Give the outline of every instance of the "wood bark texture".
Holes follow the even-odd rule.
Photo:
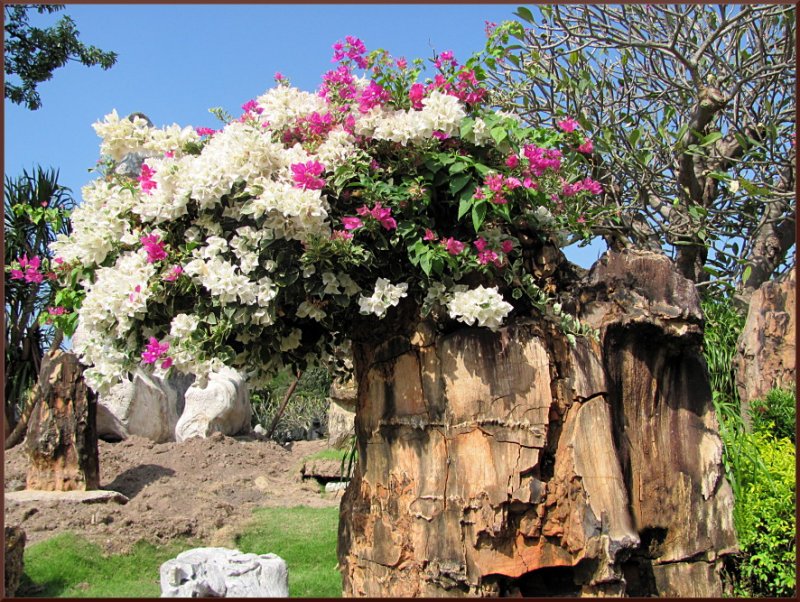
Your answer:
[[[748,420],[750,402],[765,395],[773,388],[794,388],[796,380],[796,274],[792,270],[783,282],[765,282],[751,297],[747,318],[738,345],[734,361],[737,388],[742,405],[742,415]]]
[[[721,469],[721,446],[700,348],[701,316],[694,286],[678,274],[668,260],[654,253],[626,252],[608,254],[590,273],[576,299],[585,318],[602,331],[599,343],[580,338],[573,348],[556,328],[543,321],[518,321],[496,332],[469,328],[442,335],[423,321],[414,332],[375,343],[354,345],[358,400],[356,426],[359,460],[341,506],[339,556],[346,596],[570,596],[631,595],[720,596],[721,557],[735,550],[731,492]]]
[[[26,485],[27,489],[54,491],[91,490],[99,488],[99,466],[96,423],[96,396],[83,381],[83,370],[74,354],[60,351],[51,351],[45,355],[38,383],[41,394],[31,417],[25,444],[30,461]]]

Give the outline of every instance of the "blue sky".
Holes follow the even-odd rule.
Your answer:
[[[443,5],[67,5],[65,10],[48,17],[31,18],[32,24],[47,23],[67,13],[76,23],[82,42],[119,53],[117,64],[109,70],[72,64],[56,71],[53,78],[39,87],[43,107],[35,112],[5,101],[5,174],[13,177],[37,164],[60,169],[60,183],[71,188],[76,198],[80,198],[80,189],[93,177],[88,171],[99,158],[99,140],[90,125],[114,109],[122,116],[137,111],[147,114],[157,127],[172,124],[215,127],[220,125],[207,109],[219,106],[237,115],[243,103],[271,88],[275,71],[281,71],[295,86],[308,90],[317,89],[322,74],[331,68],[332,44],[350,34],[361,38],[369,49],[384,48],[396,57],[431,58],[433,51],[453,50],[461,62],[483,47],[485,21],[499,22],[511,18],[518,4]],[[605,246],[568,253],[571,259],[588,268]]]

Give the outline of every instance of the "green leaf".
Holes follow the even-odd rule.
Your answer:
[[[749,279],[751,275],[752,270],[752,266],[748,265],[744,270],[742,277],[742,281],[745,285]]]
[[[529,23],[533,23],[534,19],[532,13],[528,8],[524,7],[518,7],[514,14],[525,21]]]
[[[474,203],[472,196],[462,195],[459,203],[458,214],[457,219],[459,220],[470,211]]]
[[[420,266],[424,273],[428,276],[430,275],[432,265],[430,253],[424,253],[420,258]]]
[[[700,141],[700,146],[707,146],[716,142],[722,138],[723,134],[720,132],[713,132],[703,137]]]
[[[472,210],[472,219],[473,227],[476,233],[479,231],[485,219],[487,210],[486,201],[474,204]]]
[[[454,195],[458,194],[461,190],[465,189],[472,180],[471,174],[464,174],[450,179],[449,188],[451,194]]]
[[[461,123],[460,130],[460,136],[462,139],[471,138],[473,133],[473,129],[475,121],[471,118],[464,118]]]
[[[494,127],[490,130],[490,134],[497,145],[501,144],[507,139],[508,135],[507,128],[506,130],[505,126],[500,125]]]

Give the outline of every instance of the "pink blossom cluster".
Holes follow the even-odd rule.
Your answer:
[[[361,93],[359,97],[359,110],[361,113],[365,113],[376,106],[381,106],[390,100],[390,93],[380,85],[371,80],[366,88]]]
[[[496,251],[489,248],[488,243],[483,237],[480,237],[473,243],[478,252],[478,262],[483,265],[491,263],[498,267],[502,265],[503,261],[501,257]],[[507,255],[513,250],[513,242],[510,240],[505,240],[501,243],[500,250],[501,252]]]
[[[154,364],[166,354],[170,346],[168,342],[161,343],[154,337],[150,337],[149,341],[141,355],[142,363],[147,364]],[[165,370],[169,368],[172,364],[174,360],[168,356],[163,359],[160,367]]]
[[[344,42],[338,41],[333,45],[334,53],[332,62],[338,62],[350,59],[360,68],[365,70],[368,66],[368,62],[363,56],[366,52],[366,48],[363,42],[359,39],[353,36],[347,35]]]
[[[582,180],[572,183],[562,182],[562,194],[567,197],[573,196],[583,191],[587,191],[594,195],[598,195],[602,193],[603,189],[601,184],[591,178],[588,177]]]
[[[138,178],[142,192],[148,194],[152,194],[153,189],[157,188],[157,182],[153,181],[152,178],[156,172],[150,167],[146,163],[142,163],[140,175]]]
[[[168,282],[172,282],[176,281],[179,276],[184,272],[183,268],[179,265],[174,265],[167,274],[162,277],[162,280]]]
[[[306,143],[322,143],[329,133],[337,124],[334,115],[329,112],[322,114],[315,111],[308,115],[297,118],[293,126],[289,128],[283,133],[282,140],[285,144],[290,145],[295,142]]]
[[[320,190],[325,186],[325,180],[319,177],[325,170],[325,166],[319,161],[314,160],[309,162],[292,164],[291,169],[293,176],[295,187],[303,189]]]
[[[28,259],[27,255],[23,255],[19,260],[20,269],[10,269],[10,278],[13,280],[23,280],[28,283],[41,283],[44,279],[46,275],[39,271],[41,264],[41,260],[38,256]],[[53,279],[56,275],[48,273],[46,277]]]
[[[558,122],[557,121],[557,126],[566,133],[571,133],[579,127],[579,123],[571,117],[568,117]]]
[[[487,199],[494,204],[508,204],[508,195],[514,190],[521,187],[534,189],[538,186],[530,177],[526,177],[522,180],[514,176],[504,176],[498,173],[486,175],[484,182],[484,187],[477,187],[473,196],[477,200]],[[515,167],[520,164],[517,162],[513,162]]]
[[[357,97],[358,91],[355,84],[355,80],[349,68],[345,65],[340,65],[337,69],[329,71],[322,75],[323,82],[318,93],[326,102],[336,104],[342,104],[353,100]]]
[[[195,127],[195,131],[200,137],[207,136],[211,136],[215,134],[217,132],[214,129],[205,127],[197,127],[196,129]]]
[[[578,152],[585,154],[590,154],[594,151],[593,142],[590,138],[584,138],[582,143],[577,148]]]
[[[140,237],[140,241],[147,253],[147,259],[148,263],[153,263],[167,258],[167,255],[163,241],[160,240],[159,236],[155,234]]]
[[[528,169],[533,176],[541,176],[547,169],[557,172],[561,166],[562,152],[556,149],[547,149],[539,147],[535,145],[525,145],[523,148],[523,155],[529,161]]]

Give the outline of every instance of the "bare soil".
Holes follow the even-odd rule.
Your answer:
[[[250,520],[254,508],[261,507],[289,507],[301,505],[316,507],[338,506],[342,494],[324,493],[315,479],[303,480],[300,473],[304,458],[327,447],[327,441],[300,441],[287,446],[250,437],[227,437],[217,434],[207,439],[194,438],[182,443],[156,443],[136,436],[117,443],[99,442],[101,489],[117,491],[130,499],[127,504],[109,503],[43,502],[27,503],[5,502],[5,526],[22,526],[26,533],[28,545],[67,531],[75,532],[98,544],[108,553],[124,552],[140,539],[159,545],[177,538],[190,538],[206,545],[233,546],[235,534]],[[5,452],[5,491],[24,489],[28,463],[23,444]]]

